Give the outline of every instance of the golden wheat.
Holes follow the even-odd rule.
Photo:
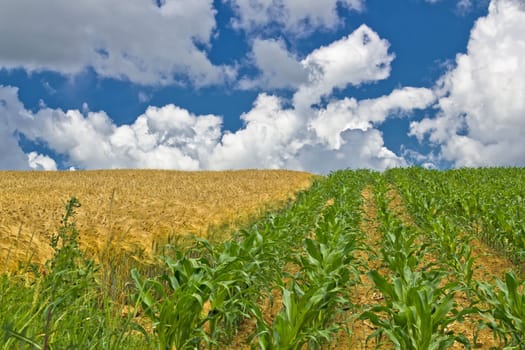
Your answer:
[[[116,244],[123,248],[135,252],[140,251],[149,256],[157,242],[165,242],[168,238],[189,234],[206,236],[213,227],[237,225],[258,214],[263,210],[280,205],[292,197],[296,191],[307,188],[312,182],[312,174],[300,172],[270,170],[266,171],[252,170],[213,172],[191,172],[148,170],[107,170],[102,171],[52,172],[0,172],[0,270],[11,269],[20,261],[42,262],[50,256],[49,239],[59,225],[64,211],[64,203],[72,196],[77,197],[82,205],[76,217],[77,226],[81,235],[81,243],[85,249],[98,252],[105,247]]]

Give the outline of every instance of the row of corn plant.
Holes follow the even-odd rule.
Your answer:
[[[370,173],[366,171],[354,172],[348,170],[332,173],[325,181],[325,187],[330,199],[330,205],[326,206],[319,217],[312,233],[303,239],[303,249],[296,252],[293,256],[293,262],[299,270],[287,284],[282,284],[283,307],[271,324],[259,316],[258,346],[262,349],[301,349],[305,347],[312,349],[318,349],[332,342],[335,334],[346,328],[347,322],[345,311],[353,308],[350,299],[351,287],[359,281],[358,262],[354,253],[362,247],[362,234],[359,230],[361,200],[360,193],[370,177]]]
[[[518,265],[525,263],[525,212],[523,208],[525,204],[525,169],[515,168],[460,169],[445,171],[436,171],[417,168],[399,170],[392,170],[388,173],[397,182],[411,212],[417,219],[421,215],[423,220],[429,212],[435,215],[441,212],[462,227],[464,231],[470,231],[474,233],[486,243],[500,251]]]
[[[418,223],[430,237],[434,238],[442,259],[455,271],[457,280],[462,282],[465,286],[472,304],[476,304],[475,311],[481,317],[480,328],[490,327],[503,348],[524,348],[525,326],[525,282],[512,272],[506,273],[504,280],[497,279],[494,283],[472,280],[473,261],[470,240],[479,237],[494,247],[503,251],[516,262],[520,262],[523,246],[515,239],[509,239],[509,233],[517,227],[518,232],[511,232],[515,236],[520,236],[521,227],[504,223],[520,218],[521,210],[519,204],[521,196],[520,188],[508,188],[499,181],[509,180],[509,183],[523,181],[523,169],[463,169],[444,173],[419,169],[411,169],[404,172],[396,170],[390,171],[390,175],[403,195],[407,204],[418,219]],[[503,210],[509,211],[505,214],[499,209],[495,209],[496,203],[501,203]],[[495,219],[489,212],[494,210],[499,211]],[[500,247],[504,244],[510,244],[504,250]],[[502,198],[506,198],[507,202],[502,204]],[[490,175],[498,177],[493,180]]]
[[[450,280],[448,271],[432,256],[433,244],[425,239],[420,230],[405,223],[393,213],[389,203],[391,199],[388,195],[388,186],[384,178],[380,178],[375,184],[375,200],[378,212],[378,218],[383,237],[380,248],[380,258],[385,268],[383,274],[376,270],[369,271],[369,276],[383,297],[383,301],[367,310],[361,315],[361,319],[368,320],[378,328],[368,338],[374,337],[379,345],[388,340],[395,349],[446,349],[458,342],[469,347],[469,342],[465,335],[454,333],[448,329],[452,323],[461,322],[465,315],[474,312],[474,308],[459,306],[455,300],[456,295],[464,291],[465,287],[456,280]]]

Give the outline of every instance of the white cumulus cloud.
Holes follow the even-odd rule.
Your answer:
[[[304,135],[304,123],[293,109],[284,109],[280,98],[261,93],[256,100],[252,109],[241,116],[245,123],[245,127],[233,133],[224,134],[221,141],[213,151],[209,163],[211,168],[219,169],[236,168],[289,168],[289,162],[308,141]]]
[[[36,152],[30,152],[28,155],[28,162],[30,167],[34,170],[39,170],[56,171],[57,167],[56,163],[51,157],[40,154]]]
[[[306,71],[297,58],[286,49],[285,45],[282,41],[270,39],[271,40],[255,39],[252,46],[252,61],[261,74],[254,78],[244,78],[239,83],[240,88],[244,89],[261,88],[273,89],[278,88],[294,88],[307,81],[308,75]]]
[[[389,43],[366,25],[362,25],[352,33],[325,46],[320,47],[314,50],[301,60],[290,52],[282,41],[270,39],[254,39],[252,49],[252,61],[260,73],[256,78],[244,78],[240,83],[240,88],[252,88],[259,87],[272,89],[277,88],[288,88],[296,91],[294,102],[298,105],[306,107],[319,102],[321,98],[331,94],[334,89],[341,88],[351,85],[355,86],[387,78],[390,73],[390,65],[395,56],[389,52]]]
[[[460,10],[460,13],[464,13],[466,11],[470,10],[473,6],[477,5],[478,6],[485,6],[488,4],[490,0],[456,0],[456,7],[459,12]],[[424,0],[427,2],[433,4],[443,1],[444,0]]]
[[[100,76],[129,80],[135,83],[161,85],[188,78],[195,86],[221,83],[235,75],[233,68],[214,65],[200,46],[208,46],[216,26],[213,0],[165,0],[160,8],[152,1],[87,0],[67,1],[62,0],[46,2],[27,0],[0,0],[0,68],[23,68],[30,72],[35,71],[49,70],[67,74],[74,74],[91,67]]]
[[[14,118],[0,120],[3,146],[10,150],[0,155],[0,166],[5,169],[55,169],[57,164],[49,156],[32,152],[26,155],[19,147],[16,135],[22,133],[28,139],[45,145],[56,153],[64,156],[69,164],[84,169],[115,168],[153,168],[191,170],[254,168],[286,168],[325,173],[334,169],[353,167],[363,167],[381,170],[389,167],[406,165],[406,161],[385,147],[381,132],[365,121],[367,127],[345,125],[320,135],[318,130],[309,126],[311,119],[306,119],[292,107],[285,107],[284,101],[277,96],[262,94],[256,100],[251,110],[241,116],[246,125],[235,132],[224,132],[221,128],[222,119],[214,115],[195,115],[177,106],[149,107],[133,124],[116,126],[105,112],[88,112],[84,114],[76,110],[65,111],[45,108],[34,114],[22,108],[8,113]],[[331,118],[326,111],[312,109],[311,114]],[[357,105],[366,106],[370,101],[356,101]],[[389,108],[398,109],[393,102]],[[364,120],[367,116],[356,116]],[[337,143],[330,142],[337,137]],[[381,103],[381,98],[374,102]]]
[[[421,141],[428,139],[432,143],[441,148],[441,158],[452,163],[456,166],[525,165],[525,62],[525,3],[515,0],[493,0],[490,5],[488,15],[478,20],[471,32],[467,53],[458,55],[455,67],[444,76],[441,81],[440,91],[443,95],[439,100],[439,114],[434,118],[427,118],[411,124],[411,133]]]
[[[46,143],[48,147],[61,154],[65,154],[73,164],[85,168],[149,168],[194,170],[201,169],[200,159],[215,145],[220,134],[221,119],[212,115],[196,116],[174,105],[168,105],[161,108],[151,107],[132,124],[116,126],[105,112],[90,112],[85,116],[77,110],[66,111],[46,109],[41,110],[24,123],[19,123],[18,131],[24,133],[29,139]]]
[[[388,53],[389,43],[366,25],[362,25],[351,34],[326,46],[320,47],[308,55],[302,62],[309,75],[308,83],[301,86],[294,96],[294,102],[297,107],[308,108],[313,104],[319,103],[322,97],[329,95],[337,88],[341,89],[349,85],[357,86],[361,84],[375,81],[387,78],[390,73],[390,64],[395,55]]]
[[[424,88],[417,88],[407,87],[398,90],[394,90],[391,94],[374,99],[369,99],[358,101],[353,98],[346,98],[329,103],[326,107],[318,111],[318,116],[310,122],[310,126],[316,133],[319,137],[329,144],[332,149],[338,149],[345,142],[341,134],[348,130],[357,130],[366,131],[373,128],[375,124],[379,125],[383,122],[390,116],[394,114],[401,115],[409,113],[415,109],[424,109],[434,102],[436,98],[432,90]]]
[[[340,23],[340,19],[337,13],[337,6],[359,11],[364,7],[364,0],[224,0],[231,5],[237,15],[233,21],[234,27],[248,31],[259,30],[263,29],[271,25],[276,25],[288,32],[298,34],[311,31],[317,28],[333,28]]]
[[[19,146],[15,131],[19,115],[19,113],[25,111],[24,107],[18,98],[18,89],[13,87],[7,87],[0,85],[0,165],[0,169],[25,170],[29,169],[28,157]]]
[[[407,161],[387,148],[377,127],[389,117],[409,115],[413,109],[429,107],[435,100],[434,93],[428,89],[405,87],[378,98],[365,100],[346,98],[339,100],[333,97],[334,90],[384,79],[388,76],[393,55],[388,53],[389,44],[368,27],[362,26],[353,33],[329,45],[316,49],[299,62],[278,42],[260,41],[262,45],[281,54],[283,59],[306,73],[304,81],[297,81],[293,98],[287,99],[266,93],[259,94],[250,110],[240,116],[245,125],[233,132],[222,130],[222,117],[214,115],[197,115],[177,106],[150,107],[131,124],[116,125],[104,111],[94,112],[88,109],[64,111],[45,107],[34,113],[25,109],[18,99],[16,88],[0,87],[0,94],[6,101],[0,115],[0,130],[25,167],[52,168],[53,163],[47,155],[34,153],[24,154],[17,144],[17,135],[22,134],[28,139],[43,144],[57,154],[63,155],[69,166],[86,169],[101,168],[157,168],[190,170],[248,168],[288,168],[324,173],[338,168],[359,167],[378,169],[406,165]],[[0,158],[4,167],[11,167],[11,160]],[[264,74],[268,75],[268,69],[262,69]]]
[[[327,173],[336,169],[353,168],[365,168],[379,170],[395,167],[406,166],[407,164],[404,158],[397,155],[385,146],[381,132],[376,129],[370,129],[365,131],[358,129],[349,129],[343,133],[341,137],[343,141],[341,147],[334,149],[328,147],[323,143],[318,143],[304,147],[299,153],[297,157],[294,161],[300,164],[306,169],[314,169],[320,173]]]

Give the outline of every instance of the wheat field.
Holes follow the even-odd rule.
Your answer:
[[[192,234],[214,240],[225,239],[224,234],[232,227],[247,221],[264,211],[282,205],[298,191],[310,186],[313,176],[303,172],[272,170],[250,170],[215,172],[195,172],[144,170],[107,170],[101,171],[51,172],[0,172],[0,270],[12,270],[20,263],[29,261],[40,263],[49,258],[52,253],[49,243],[51,235],[55,233],[64,212],[64,205],[71,196],[77,197],[81,204],[75,217],[82,247],[95,255],[109,246],[116,246],[137,256],[150,257],[158,245]]]

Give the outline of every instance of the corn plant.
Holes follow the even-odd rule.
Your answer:
[[[138,291],[135,297],[136,302],[140,303],[148,317],[153,321],[153,325],[159,344],[159,349],[167,350],[172,348],[181,349],[189,349],[197,347],[206,336],[201,326],[204,322],[201,314],[205,303],[208,299],[212,288],[209,269],[206,263],[202,260],[191,258],[177,251],[177,260],[168,257],[164,259],[169,271],[162,276],[160,280],[152,279],[142,280],[137,271],[132,269],[132,276],[136,284]]]
[[[322,348],[332,341],[335,333],[346,327],[344,312],[354,307],[350,301],[350,289],[359,280],[358,265],[353,253],[361,248],[361,234],[357,228],[360,220],[360,191],[368,180],[369,172],[334,172],[325,181],[325,192],[331,200],[331,205],[323,208],[317,218],[311,237],[304,238],[302,248],[292,255],[291,263],[300,268],[296,274],[290,276],[292,280],[288,287],[281,285],[283,308],[272,322],[267,321],[261,314],[256,315],[258,320],[257,345],[263,349],[301,349],[305,347],[315,349]]]
[[[520,281],[512,271],[505,274],[505,281],[497,279],[495,287],[487,283],[479,283],[479,289],[482,299],[487,303],[488,307],[482,314],[485,318],[481,325],[493,330],[494,335],[504,342],[505,349],[525,349],[525,281]]]
[[[425,254],[426,245],[418,245],[416,242],[417,236],[413,233],[408,233],[406,228],[401,225],[398,221],[387,222],[388,227],[383,227],[383,241],[380,249],[383,261],[384,261],[388,268],[397,273],[402,273],[407,268],[413,270],[425,259],[421,259]]]
[[[458,227],[463,232],[471,232],[481,238],[484,242],[503,253],[519,266],[524,267],[525,255],[525,213],[522,209],[525,203],[525,172],[519,168],[504,168],[460,169],[445,171],[430,171],[422,169],[412,168],[403,170],[395,169],[387,171],[387,176],[395,183],[405,199],[411,213],[420,227],[426,227],[435,216],[449,217]]]
[[[429,244],[420,242],[419,232],[414,227],[405,225],[389,208],[390,198],[386,196],[387,187],[385,182],[380,181],[376,183],[375,199],[378,210],[378,219],[380,223],[380,228],[382,232],[382,240],[380,248],[381,257],[386,266],[393,272],[402,275],[406,269],[415,270],[421,261],[425,261],[424,257],[429,252]],[[425,269],[430,266],[424,266]]]
[[[473,238],[468,234],[460,235],[458,233],[461,229],[456,226],[448,216],[437,216],[431,222],[428,218],[429,226],[432,228],[428,231],[430,239],[433,243],[433,251],[437,256],[444,267],[448,267],[450,276],[461,283],[465,288],[470,297],[472,291],[475,289],[473,278],[475,260],[472,254],[472,249],[470,242]]]
[[[241,242],[232,241],[226,242],[220,253],[215,258],[215,263],[212,276],[212,288],[210,296],[210,309],[207,316],[210,337],[217,345],[222,341],[231,340],[242,320],[254,316],[258,311],[256,302],[261,298],[263,290],[268,290],[272,285],[271,281],[281,281],[282,275],[277,256],[278,244],[267,237],[263,237],[255,230]],[[276,266],[269,265],[269,261],[276,261]]]
[[[375,337],[379,345],[383,340],[383,336],[387,337],[396,348],[405,350],[414,349],[445,349],[453,345],[457,341],[469,347],[468,339],[462,335],[456,335],[449,331],[447,327],[454,322],[462,320],[463,316],[475,310],[464,310],[460,311],[454,301],[454,296],[457,290],[457,283],[450,283],[440,286],[444,274],[437,272],[431,275],[420,272],[413,272],[407,267],[402,275],[394,277],[389,281],[375,270],[370,272],[369,276],[385,299],[385,303],[371,308],[363,313],[359,318],[372,322],[378,329],[370,335],[369,339]]]
[[[328,314],[333,308],[333,300],[339,292],[337,288],[333,289],[329,289],[325,284],[310,288],[306,292],[301,290],[296,283],[291,290],[283,287],[283,311],[278,314],[275,321],[272,326],[267,325],[262,319],[262,315],[259,315],[260,319],[258,334],[258,344],[261,349],[268,350],[297,350],[302,349],[306,344],[310,348],[314,348],[319,349],[323,343],[328,343],[333,333],[337,331],[338,327],[327,322],[327,316],[331,319],[333,315]]]
[[[430,224],[431,218],[441,217],[446,209],[440,202],[429,197],[423,202],[416,221],[426,228],[435,225],[436,229],[427,231],[419,227],[406,224],[392,212],[390,199],[387,195],[388,187],[384,179],[377,179],[375,189],[375,198],[382,237],[380,248],[381,257],[389,271],[384,277],[374,270],[369,273],[370,278],[384,298],[384,302],[365,311],[359,318],[369,320],[378,328],[368,338],[375,338],[378,346],[387,338],[396,349],[445,349],[457,342],[470,346],[467,338],[463,335],[450,332],[447,327],[454,322],[462,322],[464,315],[476,312],[474,307],[461,308],[454,301],[455,295],[461,292],[470,292],[466,285],[457,281],[456,275],[460,272],[472,278],[472,261],[469,250],[457,238],[454,225],[448,225],[447,221]],[[452,272],[447,271],[452,256],[456,257],[457,266]],[[437,252],[439,260],[428,262],[426,256]],[[408,191],[410,200],[421,200],[419,196]],[[455,277],[450,279],[451,273]]]

